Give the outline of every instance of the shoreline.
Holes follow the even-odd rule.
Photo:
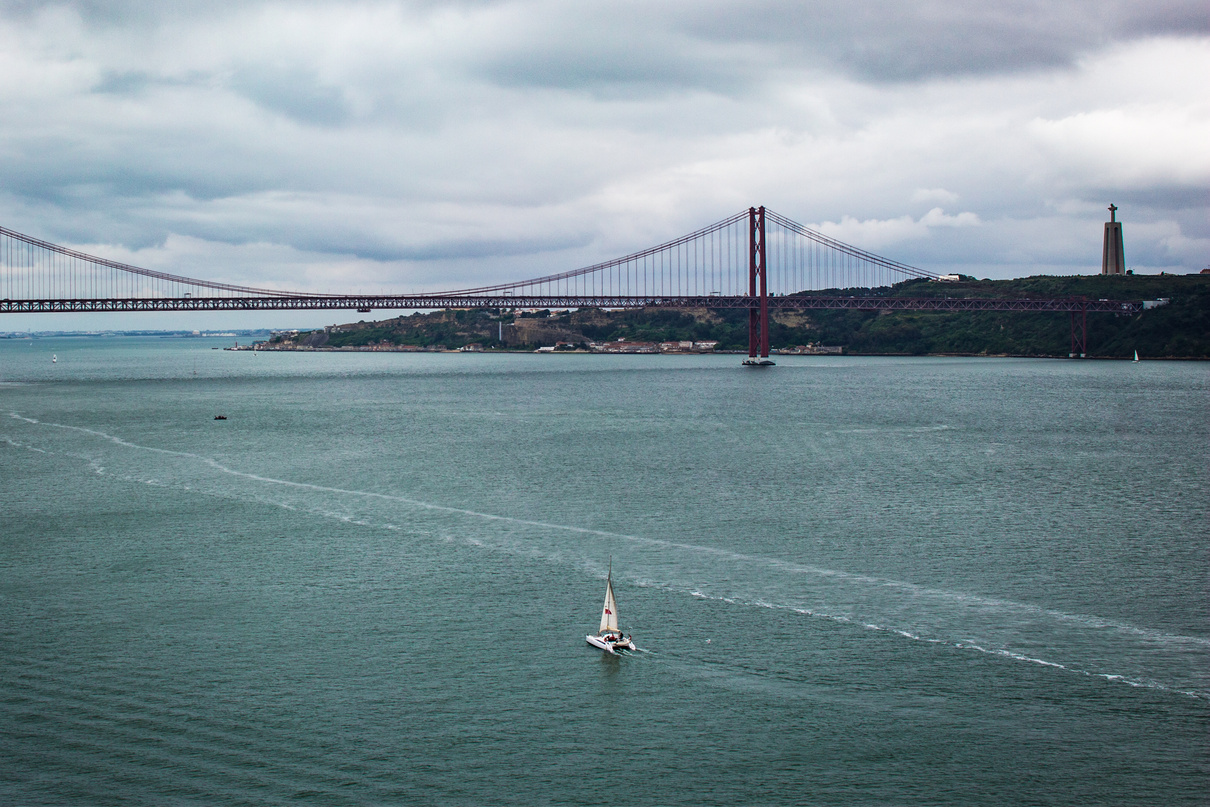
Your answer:
[[[544,351],[533,349],[490,349],[471,351],[442,348],[393,348],[339,347],[265,347],[239,346],[210,349],[240,352],[275,353],[396,353],[419,354],[520,355],[671,356],[748,356],[746,351],[736,350],[705,352],[675,351],[647,352],[616,352],[577,350]],[[782,353],[771,350],[769,358],[876,358],[971,358],[1056,359],[1069,360],[1075,357],[1055,354],[959,353],[948,352],[915,354],[903,353]],[[1177,356],[1141,356],[1139,362],[1154,361],[1208,362],[1210,358]],[[1134,362],[1132,357],[1085,355],[1082,360]]]

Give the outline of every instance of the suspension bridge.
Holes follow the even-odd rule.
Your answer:
[[[446,291],[396,295],[326,294],[252,287],[190,278],[129,265],[76,251],[0,227],[0,313],[213,311],[345,309],[366,313],[384,309],[531,308],[540,309],[619,308],[746,309],[749,313],[749,357],[755,364],[769,357],[769,317],[778,310],[845,309],[868,311],[1007,311],[1068,313],[1071,325],[1071,356],[1086,355],[1088,313],[1134,314],[1142,310],[1143,302],[1076,298],[1012,299],[889,296],[886,292],[896,283],[914,279],[940,280],[938,274],[882,257],[827,236],[762,207],[748,209],[686,235],[630,255],[570,271],[520,281]]]

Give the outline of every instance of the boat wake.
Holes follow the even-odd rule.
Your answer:
[[[566,536],[601,538],[627,545],[628,583],[744,608],[764,608],[847,624],[910,641],[943,646],[1112,682],[1210,700],[1210,638],[1175,634],[1121,621],[976,594],[930,588],[907,582],[690,543],[542,521],[429,502],[393,493],[350,489],[273,477],[239,469],[201,454],[138,444],[102,430],[43,421],[10,411],[9,423],[30,428],[19,434],[0,434],[0,442],[13,448],[83,460],[91,473],[137,483],[274,507],[356,526],[454,541],[483,550],[525,556],[539,562],[573,566],[604,579],[607,571],[599,561],[599,546],[567,541]],[[154,464],[138,459],[149,454],[159,458]],[[1157,659],[1164,672],[1155,673]]]
[[[859,627],[867,630],[891,634],[913,641],[950,647],[960,650],[975,652],[1056,669],[1091,678],[1098,678],[1135,687],[1159,690],[1210,701],[1210,691],[1167,684],[1150,678],[1135,678],[1127,675],[1097,671],[1035,657],[1003,647],[984,646],[973,641],[930,637],[897,627],[869,622],[862,622]],[[854,622],[850,617],[838,614],[759,601],[748,602],[728,597],[714,597],[692,590],[691,595],[698,598],[723,602],[731,605],[789,611],[810,617],[850,624]],[[1196,646],[1204,645],[1207,641],[1198,637],[1170,636],[1169,638]]]

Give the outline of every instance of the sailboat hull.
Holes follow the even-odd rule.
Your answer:
[[[586,638],[587,643],[604,651],[612,654],[616,654],[618,650],[636,650],[637,648],[630,637],[623,636],[620,641],[609,641],[601,637],[588,634]]]

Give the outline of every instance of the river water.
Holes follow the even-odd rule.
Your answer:
[[[737,357],[227,352],[209,339],[0,339],[0,803],[65,805],[410,804],[859,805],[1204,804],[1210,783],[1210,628],[1207,623],[1210,364],[934,358],[783,357],[773,370],[740,369]],[[610,559],[622,622],[641,651],[610,658],[583,641],[596,628]]]

